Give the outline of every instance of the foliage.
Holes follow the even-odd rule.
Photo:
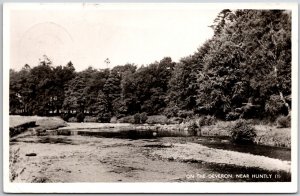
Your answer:
[[[145,123],[146,122],[148,118],[147,113],[144,112],[140,114],[140,121],[141,123]]]
[[[83,122],[85,118],[84,114],[83,113],[79,113],[76,115],[77,121],[78,122]]]
[[[254,140],[256,136],[256,130],[245,120],[238,120],[230,129],[230,135],[232,142],[237,143],[244,144],[249,143],[253,143]]]
[[[172,117],[168,119],[168,124],[179,124],[183,122],[183,118],[177,117]]]
[[[225,120],[227,121],[231,121],[236,120],[240,117],[241,114],[236,112],[228,112],[230,113],[226,114]]]
[[[208,115],[206,116],[201,116],[198,121],[198,125],[201,126],[207,126],[214,125],[216,122],[216,118],[213,116]]]
[[[198,134],[196,133],[200,130],[200,126],[195,122],[197,121],[193,120],[189,122],[187,128],[188,128],[188,132],[192,135],[194,136]]]
[[[60,115],[61,117],[64,121],[68,121],[70,117],[71,119],[72,116],[68,113],[63,113]]]
[[[269,113],[270,116],[274,118],[275,117],[282,114],[287,114],[288,111],[287,111],[283,101],[281,99],[279,95],[271,95],[269,99],[266,103],[265,107],[265,111]]]
[[[165,108],[163,114],[167,116],[169,118],[173,117],[177,117],[178,116],[179,108],[180,107],[174,106],[170,107],[170,104],[169,106]]]
[[[134,124],[140,124],[140,119],[141,121],[140,115],[141,114],[138,113],[134,114]]]
[[[98,122],[109,123],[112,115],[111,114],[111,110],[109,108],[109,102],[107,97],[101,90],[98,94],[95,105],[96,106],[95,110],[97,114]]]
[[[194,113],[192,112],[194,111],[184,110],[179,110],[177,116],[178,114],[178,117],[184,118],[188,118],[192,117]]]
[[[132,116],[125,116],[127,117],[123,117],[119,119],[118,120],[119,123],[134,123],[134,117]]]
[[[277,121],[277,127],[280,128],[287,128],[291,127],[291,117],[290,115],[286,116],[281,115],[277,118],[276,123]]]
[[[210,47],[208,51],[204,56],[202,60],[204,69],[198,75],[197,79],[199,87],[197,99],[198,111],[213,114],[223,119],[227,114],[243,107],[247,104],[249,106],[254,106],[248,109],[256,108],[256,112],[252,112],[252,117],[265,117],[269,115],[265,109],[265,104],[271,95],[278,95],[281,91],[285,97],[290,94],[291,86],[291,39],[290,41],[291,28],[290,13],[284,11],[274,10],[269,11],[265,10],[240,10],[232,11],[226,10],[226,12],[221,13],[217,22],[214,37],[209,41]]]
[[[146,122],[146,123],[151,124],[168,124],[168,118],[166,116],[162,115],[150,115],[152,116],[148,116],[148,118]]]
[[[99,123],[100,122],[105,123],[109,123],[111,118],[111,114],[109,113],[99,113],[97,117]]]
[[[68,119],[68,122],[78,122],[77,118],[76,117],[72,117]]]
[[[169,56],[139,68],[133,64],[128,64],[116,66],[111,69],[96,69],[92,67],[76,72],[72,62],[64,66],[56,66],[46,55],[41,58],[37,66],[25,65],[20,71],[10,70],[10,79],[9,106],[10,114],[58,116],[62,115],[64,119],[68,119],[64,112],[74,116],[80,113],[97,118],[99,122],[109,122],[112,116],[119,118],[144,112],[151,116],[165,114],[168,118],[175,117],[190,118],[196,115],[211,115],[219,119],[234,120],[238,118],[262,118],[274,120],[280,115],[286,115],[290,112],[291,104],[290,96],[291,92],[291,12],[284,10],[226,10],[220,12],[211,26],[214,31],[214,35],[196,50],[194,54],[181,58],[176,64]],[[154,119],[152,123],[158,122],[160,119]]]
[[[85,122],[98,122],[98,118],[97,117],[89,116],[85,116],[84,121]]]

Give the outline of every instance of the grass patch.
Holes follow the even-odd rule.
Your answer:
[[[234,123],[234,121],[217,121],[214,125],[204,126],[201,127],[201,132],[202,136],[216,136],[229,137],[230,135],[230,127],[232,127]]]
[[[253,141],[256,144],[270,146],[281,147],[285,147],[290,148],[291,146],[291,128],[279,128],[275,125],[263,123],[259,123],[258,121],[253,122],[253,120],[251,123],[253,127],[256,131],[256,136]],[[201,128],[201,132],[202,136],[211,136],[230,137],[230,128],[233,127],[236,121],[217,121],[216,124],[208,126],[202,126]]]
[[[9,167],[10,173],[9,171],[10,176],[9,177],[11,182],[12,182],[19,176],[20,172],[20,168],[17,167],[17,163],[20,162],[20,156],[19,154],[20,148],[19,148],[15,150],[10,150],[9,159]]]
[[[278,117],[276,121],[278,129],[279,128],[287,128],[291,127],[291,117],[289,116],[284,116],[282,115]]]
[[[128,123],[137,124],[141,123],[152,124],[169,124],[169,121],[167,117],[163,115],[154,115],[145,117],[145,114],[142,113],[142,120],[141,118],[141,114],[137,114],[133,116],[128,116],[118,119],[118,122],[121,123]]]
[[[151,116],[148,116],[148,120],[147,118],[146,123],[151,124],[168,124],[168,118],[166,116],[162,115],[155,115]]]
[[[254,125],[254,126],[257,131],[257,135],[254,141],[257,144],[264,145],[281,147],[285,147],[290,148],[291,146],[291,129],[289,128],[277,128],[276,126],[264,125]]]

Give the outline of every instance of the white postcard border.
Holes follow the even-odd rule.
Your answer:
[[[297,192],[298,172],[298,140],[298,72],[298,3],[99,3],[50,3],[5,3],[3,7],[3,178],[4,192],[15,193],[293,193]],[[12,10],[63,9],[79,10],[83,5],[87,9],[159,9],[168,7],[168,9],[195,9],[199,6],[204,9],[216,9],[220,8],[241,9],[287,9],[292,10],[292,103],[293,107],[292,114],[292,128],[291,139],[292,137],[291,151],[292,155],[291,160],[291,182],[265,182],[221,183],[208,182],[200,183],[125,183],[48,183],[11,183],[9,180],[9,94],[9,70],[10,60],[9,55],[10,50],[9,15]]]

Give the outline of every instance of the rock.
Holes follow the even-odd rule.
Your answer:
[[[37,156],[37,154],[35,153],[30,153],[26,154],[26,156]]]
[[[169,157],[168,159],[169,161],[173,161],[176,160],[172,157]]]

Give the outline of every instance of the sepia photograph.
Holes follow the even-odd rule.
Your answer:
[[[146,3],[63,3],[59,4],[41,3],[6,3],[4,7],[3,100],[4,188],[6,192],[150,192],[277,192],[297,192],[297,140],[298,58],[297,53],[298,19],[297,4],[266,4],[252,3],[244,4],[164,3],[160,4]]]

